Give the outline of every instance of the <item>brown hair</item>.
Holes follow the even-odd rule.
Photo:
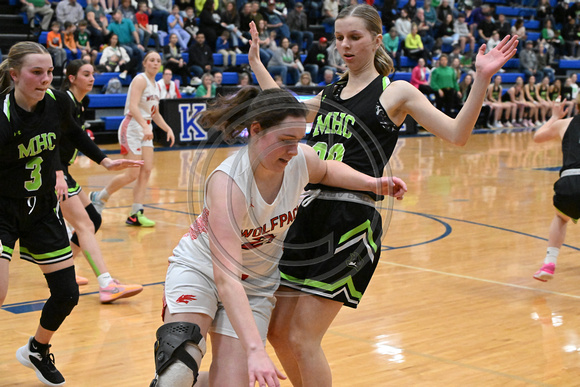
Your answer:
[[[13,86],[12,80],[9,73],[10,68],[19,71],[20,71],[26,56],[30,54],[49,54],[47,48],[35,42],[27,41],[17,43],[11,47],[7,57],[0,65],[0,93],[4,94],[12,90]]]
[[[360,18],[364,21],[366,29],[372,34],[382,36],[382,20],[375,8],[367,4],[357,4],[359,5],[350,6],[342,10],[336,19],[337,20],[351,16]],[[375,69],[383,76],[387,76],[394,71],[393,61],[386,51],[382,42],[375,53],[374,62]],[[342,77],[343,79],[348,76],[348,70]]]
[[[307,113],[306,107],[287,91],[277,88],[268,89],[261,91],[257,87],[247,86],[232,96],[220,96],[213,102],[208,103],[208,109],[200,113],[199,123],[206,128],[212,127],[224,133],[224,139],[228,141],[238,136],[245,128],[249,128],[252,123],[258,122],[264,130],[277,125],[288,117],[306,117]]]

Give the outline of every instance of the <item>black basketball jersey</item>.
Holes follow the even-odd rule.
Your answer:
[[[563,165],[560,171],[560,173],[568,169],[573,169],[580,168],[580,115],[576,115],[570,123],[566,131],[562,140]]]
[[[492,89],[492,98],[493,98],[497,101],[499,101],[501,90],[502,89],[501,86],[498,86],[494,85]]]
[[[100,163],[106,156],[75,122],[71,111],[72,105],[68,96],[61,92],[49,89],[46,93],[44,99],[37,104],[34,112],[27,112],[16,104],[13,91],[3,97],[3,110],[0,114],[0,195],[15,198],[22,198],[43,195],[54,191],[56,182],[56,170],[62,169],[58,152],[59,141],[63,135],[67,136],[75,146],[95,162]]]
[[[59,147],[60,159],[63,168],[67,169],[68,165],[72,165],[77,157],[78,151],[77,149],[68,138],[67,136],[63,136],[60,141]],[[77,101],[73,93],[68,89],[65,94],[69,97],[73,104],[73,109],[72,113],[75,120],[78,125],[84,130],[84,123],[82,118],[83,108],[83,104]]]
[[[321,159],[342,161],[356,170],[368,175],[376,177],[382,176],[384,167],[390,158],[397,142],[400,127],[396,126],[387,115],[379,100],[381,95],[390,83],[387,77],[379,75],[361,91],[351,98],[344,100],[339,96],[346,85],[346,80],[342,80],[326,87],[323,91],[319,110],[307,138],[308,144],[314,148]],[[313,189],[338,190],[336,188],[319,185],[310,184],[305,188]],[[373,198],[377,199],[376,195],[369,193]]]

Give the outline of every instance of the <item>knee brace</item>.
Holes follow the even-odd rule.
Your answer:
[[[79,289],[76,282],[74,266],[73,266],[51,273],[44,274],[51,294],[44,306],[41,314],[40,325],[44,328],[51,331],[56,331],[65,319],[72,311],[77,304],[79,299]]]
[[[97,232],[100,227],[102,223],[102,217],[91,203],[84,208],[89,216],[90,219],[94,225],[94,229],[95,233]],[[71,243],[72,241],[75,245],[80,246],[78,239],[77,233],[75,232],[74,232],[72,237],[71,238]]]
[[[166,323],[158,329],[156,334],[157,338],[154,351],[155,357],[156,372],[157,376],[161,375],[169,366],[177,361],[181,361],[192,371],[194,378],[194,384],[197,379],[201,359],[205,353],[206,349],[205,340],[201,334],[200,327],[196,324],[185,322]],[[189,345],[190,349],[194,349],[194,355],[185,348]]]

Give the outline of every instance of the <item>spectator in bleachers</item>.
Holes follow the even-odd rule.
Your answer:
[[[84,12],[83,7],[74,0],[61,0],[56,7],[56,19],[62,26],[67,20],[76,25],[77,25],[79,21],[84,19]]]
[[[489,38],[486,43],[486,53],[490,51],[498,45],[501,41],[501,39],[498,31],[494,30]]]
[[[199,78],[196,80],[192,78],[192,83],[196,83],[202,75],[203,73],[212,71],[214,62],[213,59],[213,52],[210,46],[205,43],[205,36],[203,32],[199,32],[196,36],[196,42],[191,44],[189,47],[189,59],[188,63],[189,69],[193,76]]]
[[[219,71],[214,71],[213,74],[214,79],[214,83],[216,86],[217,87],[221,87],[223,82],[223,73]]]
[[[558,102],[561,101],[561,81],[557,78],[550,87],[549,96],[550,94],[550,101],[554,102]]]
[[[299,71],[298,66],[294,61],[294,56],[289,46],[289,42],[288,38],[282,38],[280,44],[280,45],[274,53],[269,63],[267,68],[270,73],[280,75],[284,84],[288,84],[293,85],[299,80]]]
[[[105,41],[107,33],[108,20],[105,11],[100,4],[98,0],[90,0],[90,3],[85,7],[86,19],[88,23],[87,28],[90,33],[90,45],[94,48],[98,50]],[[79,26],[80,28],[80,21]]]
[[[411,31],[412,24],[410,18],[409,18],[406,10],[401,9],[399,17],[395,21],[395,27],[398,35],[401,42],[404,42],[407,36]]]
[[[404,5],[402,9],[404,9],[406,11],[408,16],[411,20],[415,18],[415,16],[417,9],[417,5],[416,0],[408,0],[406,4]]]
[[[336,73],[345,73],[348,69],[344,60],[338,51],[336,47],[336,40],[335,38],[329,46],[327,51],[328,53],[328,64]]]
[[[455,70],[448,66],[448,58],[446,54],[442,54],[439,60],[439,66],[432,71],[431,76],[430,84],[436,95],[436,106],[442,111],[449,116],[452,116],[454,111],[457,111],[460,97],[458,81],[456,75]]]
[[[484,14],[484,19],[477,25],[478,37],[479,43],[481,44],[485,43],[491,39],[492,35],[496,30],[496,26],[492,19],[492,13],[488,12]]]
[[[451,63],[457,58],[457,59],[461,59],[462,55],[461,54],[461,48],[458,42],[452,46],[452,52],[448,54],[448,62]]]
[[[304,62],[304,66],[306,71],[310,72],[315,83],[317,83],[321,80],[323,74],[326,69],[331,69],[328,62],[328,46],[326,37],[321,37],[317,43],[313,43],[310,49]]]
[[[230,48],[229,39],[230,35],[229,31],[224,29],[221,35],[217,38],[216,45],[216,53],[221,54],[223,58],[224,67],[232,66],[236,66],[236,59],[237,52]]]
[[[300,79],[298,83],[296,85],[297,87],[301,87],[316,86],[316,84],[312,82],[312,78],[310,73],[306,71],[300,75]]]
[[[195,97],[198,98],[214,98],[216,95],[216,90],[217,88],[213,81],[213,77],[211,73],[203,74],[201,79],[202,83],[198,87],[196,90]]]
[[[424,10],[423,8],[418,8],[413,19],[413,23],[417,24],[418,30],[418,34],[421,38],[422,43],[426,53],[430,56],[433,50],[435,43],[434,34],[432,29],[425,19]]]
[[[510,121],[510,113],[515,117],[516,113],[517,105],[509,101],[503,102],[502,99],[502,95],[501,76],[497,75],[487,89],[485,98],[485,102],[491,109],[494,113],[494,121],[493,126],[496,128],[506,127],[511,126]],[[502,125],[501,119],[504,112],[506,116],[506,124]]]
[[[534,107],[533,105],[525,100],[524,92],[523,90],[524,82],[522,77],[517,77],[515,84],[511,87],[507,91],[502,98],[502,101],[508,101],[516,104],[517,108],[517,122],[514,114],[512,117],[512,126],[521,126],[528,127],[533,125],[528,119],[529,113],[526,109],[527,107],[529,111],[532,111]]]
[[[555,71],[550,65],[550,58],[544,47],[544,43],[540,42],[538,44],[538,51],[537,56],[538,64],[538,68],[543,74],[543,75],[548,77],[551,84],[555,79]]]
[[[169,38],[169,43],[163,47],[163,62],[164,67],[171,70],[173,74],[180,76],[181,80],[184,85],[188,82],[189,76],[189,70],[187,64],[184,60],[180,49],[177,45],[178,41],[177,35],[171,34]]]
[[[51,24],[51,31],[48,32],[47,39],[47,47],[53,59],[54,67],[57,68],[62,68],[64,63],[66,60],[66,53],[63,47],[63,43],[61,37],[60,29],[61,25],[59,21],[53,21]]]
[[[152,38],[155,44],[155,50],[160,53],[162,48],[161,41],[166,37],[166,32],[160,31],[158,30],[157,32],[153,30],[153,26],[149,23],[149,19],[151,12],[149,8],[146,0],[141,0],[138,4],[138,11],[135,15],[136,23],[136,27],[138,31],[141,41],[146,48]]]
[[[260,20],[264,20],[267,22],[266,18],[262,13],[260,9],[260,5],[259,1],[254,0],[253,2],[252,0],[251,8],[250,21],[254,21],[254,22],[257,26]],[[248,30],[249,32],[249,27]]]
[[[185,15],[183,18],[184,24],[184,28],[190,35],[190,41],[195,38],[196,35],[199,30],[195,16],[194,9],[194,8],[190,6],[185,8]]]
[[[333,34],[334,32],[334,22],[338,14],[339,8],[337,0],[324,0],[323,7],[323,18],[322,22],[325,26],[325,28]]]
[[[559,59],[563,55],[565,44],[565,42],[560,33],[560,31],[555,31],[552,26],[552,20],[546,19],[544,23],[544,27],[541,32],[541,37],[546,46],[545,46],[548,51],[550,57],[550,61],[553,59]]]
[[[512,27],[510,33],[512,36],[517,34],[519,41],[518,52],[521,47],[522,47],[524,42],[527,40],[527,36],[526,29],[524,24],[524,20],[521,18],[519,18]]]
[[[261,19],[257,25],[257,27],[259,34],[260,54],[260,58],[265,67],[266,67],[271,58],[273,54],[272,50],[270,48],[271,45],[270,36],[266,28],[266,21]]]
[[[545,118],[545,113],[544,106],[538,99],[538,92],[536,83],[536,79],[534,76],[530,76],[527,83],[524,86],[524,97],[526,101],[530,104],[529,122],[530,126],[540,126],[541,122],[539,120],[539,112],[543,112]]]
[[[406,56],[414,60],[417,60],[424,57],[425,61],[429,60],[430,55],[425,49],[422,42],[421,37],[418,33],[418,29],[417,25],[413,23],[411,28],[411,32],[407,36],[404,45],[404,49]]]
[[[334,72],[330,69],[325,69],[323,75],[323,79],[319,84],[318,82],[318,86],[326,86],[334,82],[336,76]]]
[[[288,13],[287,21],[286,22],[290,30],[291,38],[294,41],[299,44],[301,51],[305,50],[303,44],[306,43],[306,50],[309,50],[313,42],[314,36],[312,32],[308,30],[308,19],[306,14],[304,11],[304,7],[302,2],[296,2],[294,9]]]
[[[135,16],[137,12],[137,11],[133,5],[131,4],[131,0],[121,0],[121,3],[117,9],[121,10],[122,13],[124,18],[126,18],[130,20],[135,24],[137,24],[136,18]]]
[[[172,7],[171,14],[168,16],[167,23],[169,30],[167,31],[171,34],[175,34],[178,38],[179,43],[182,52],[186,52],[188,48],[188,44],[191,37],[189,33],[184,29],[183,17],[179,14],[179,6],[175,5]],[[122,0],[125,1],[130,1],[128,0]]]
[[[449,67],[450,67],[455,71],[455,75],[458,82],[460,81],[462,74],[461,66],[461,62],[460,58],[457,58],[457,57],[450,61],[451,63]]]
[[[217,38],[220,35],[224,28],[221,25],[214,17],[214,0],[207,0],[199,16],[200,20],[199,25],[199,31],[204,33],[207,44],[214,50],[215,50]]]
[[[454,28],[453,14],[447,14],[446,18],[439,27],[438,34],[438,41],[437,45],[440,47],[442,45],[454,45],[458,44],[459,39],[459,35],[455,33]],[[458,46],[460,50],[462,46]]]
[[[132,62],[135,64],[137,73],[141,70],[144,53],[144,48],[141,44],[140,39],[134,24],[128,19],[122,17],[122,12],[118,9],[113,12],[112,18],[112,22],[108,25],[107,30],[112,33],[116,34],[120,45],[125,48],[130,57]]]
[[[545,24],[546,21],[549,20],[553,23],[554,23],[554,10],[550,2],[550,0],[540,0],[537,8],[536,19],[540,21],[540,23]]]
[[[525,48],[519,52],[520,64],[520,71],[525,73],[526,77],[534,76],[538,78],[543,78],[543,73],[539,70],[538,63],[538,59],[536,54],[534,51],[534,44],[532,40],[527,40],[525,44]]]
[[[68,60],[71,61],[75,59],[80,59],[82,54],[80,50],[78,49],[76,45],[74,31],[75,33],[76,27],[70,22],[65,22],[63,34],[65,51],[66,51]]]
[[[449,0],[442,0],[437,10],[437,14],[438,20],[442,21],[446,20],[448,15],[450,14],[455,18],[454,10],[452,6],[450,5]]]
[[[242,7],[239,15],[240,19],[240,28],[239,26],[240,31],[248,35],[245,35],[246,39],[249,35],[249,25],[252,20],[252,4],[248,2],[249,3],[245,3]],[[255,24],[258,25],[258,23]]]
[[[168,32],[167,18],[170,15],[173,2],[172,0],[152,0],[153,6],[150,21],[151,24],[158,25],[158,30]]]
[[[495,28],[498,32],[499,34],[500,40],[511,33],[511,26],[509,21],[507,21],[504,14],[500,14],[497,16],[497,20],[495,24]]]
[[[381,18],[384,26],[387,31],[391,29],[394,25],[396,17],[395,12],[397,5],[397,0],[383,0],[383,5],[381,13]],[[429,1],[431,0],[426,0]]]
[[[160,93],[160,99],[176,99],[181,98],[181,94],[176,84],[172,79],[173,74],[171,70],[166,67],[163,71],[163,77],[156,82],[159,87]]]
[[[274,30],[279,38],[285,38],[290,39],[290,30],[283,17],[280,12],[276,8],[276,0],[268,0],[267,7],[266,15],[267,21],[267,29],[270,31]]]
[[[98,54],[97,50],[91,47],[90,37],[90,33],[87,29],[89,23],[85,20],[80,21],[77,29],[75,32],[75,41],[78,47],[81,51],[82,56],[86,54],[90,56],[91,60],[87,63],[95,64],[94,63]]]
[[[35,28],[35,15],[42,15],[42,20],[40,24],[40,28],[45,31],[49,29],[51,19],[54,13],[49,0],[20,0],[23,5],[22,10],[26,12],[29,23],[30,28]]]
[[[423,5],[425,21],[430,28],[434,38],[436,37],[439,24],[441,24],[441,21],[437,19],[437,13],[436,9],[432,5],[431,0],[425,0]]]
[[[247,86],[251,84],[250,79],[251,79],[248,73],[244,72],[240,72],[238,76],[238,86],[241,87]]]
[[[118,36],[114,33],[109,36],[109,45],[105,47],[100,58],[98,68],[102,72],[115,72],[120,73],[119,77],[124,80],[131,71],[131,75],[135,75],[134,69],[136,64],[131,59],[126,49],[119,44]]]
[[[552,105],[553,105],[550,99],[550,80],[548,76],[544,76],[541,82],[537,87],[537,95],[539,102],[543,105],[544,109],[541,116],[544,123],[548,119],[548,115],[551,111]]]
[[[238,14],[236,9],[235,2],[231,1],[227,1],[225,5],[225,9],[221,12],[221,25],[230,32],[231,38],[231,42],[232,46],[236,52],[238,52],[240,45],[247,45],[248,41],[243,35],[240,29],[240,18]]]
[[[434,94],[433,90],[429,84],[429,82],[427,78],[429,74],[429,69],[425,67],[425,60],[421,57],[417,62],[417,66],[414,67],[411,74],[411,79],[410,83],[417,88],[424,94],[427,95]]]
[[[487,13],[491,14],[489,4],[482,4],[472,9],[470,20],[468,22],[469,29],[473,36],[476,36],[479,24],[485,20],[485,16]]]
[[[465,15],[460,13],[458,17],[454,24],[454,33],[459,36],[459,42],[461,49],[461,53],[465,53],[465,47],[468,42],[470,46],[470,52],[473,53],[475,52],[475,39],[470,31],[468,26],[465,20]]]
[[[556,29],[560,29],[567,23],[568,17],[568,2],[564,1],[558,1],[558,2],[554,9],[554,22]]]
[[[395,27],[391,27],[388,33],[383,34],[383,44],[388,55],[392,58],[395,65],[395,69],[400,69],[400,60],[401,54],[399,49],[400,45],[400,41]]]
[[[467,99],[471,90],[473,81],[473,77],[469,74],[466,74],[463,79],[459,84],[460,102],[461,106],[464,106],[463,105]]]
[[[304,72],[304,67],[302,61],[299,47],[297,43],[291,43],[290,46],[290,50],[292,51],[293,55],[294,62],[297,66],[300,75]]]
[[[576,113],[576,98],[578,94],[577,76],[575,72],[565,80],[564,88],[563,86],[562,90],[562,96],[567,99],[568,109],[568,115],[566,116],[573,117]]]
[[[567,23],[562,27],[561,34],[565,42],[566,48],[566,55],[570,58],[564,58],[567,59],[576,58],[578,54],[577,50],[580,43],[579,34],[579,30],[577,26],[575,18],[569,17]]]

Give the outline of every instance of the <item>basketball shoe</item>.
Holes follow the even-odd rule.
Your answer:
[[[134,296],[138,294],[143,290],[143,286],[130,284],[128,285],[121,284],[118,280],[113,280],[107,287],[99,289],[100,302],[104,304],[111,303],[116,300],[123,298],[126,298]]]
[[[59,386],[64,384],[65,380],[61,373],[56,368],[54,364],[55,362],[53,354],[49,352],[51,345],[46,345],[44,349],[36,348],[32,342],[33,337],[30,337],[27,344],[16,351],[16,358],[21,364],[34,370],[39,380],[45,384],[51,386]]]
[[[126,221],[126,224],[134,226],[148,227],[152,227],[155,226],[155,222],[151,220],[146,217],[145,216],[143,212],[143,208],[136,213],[129,216]]]
[[[544,263],[540,269],[535,273],[533,277],[538,280],[543,282],[547,282],[549,280],[553,279],[554,274],[555,270],[555,264],[553,263]]]

